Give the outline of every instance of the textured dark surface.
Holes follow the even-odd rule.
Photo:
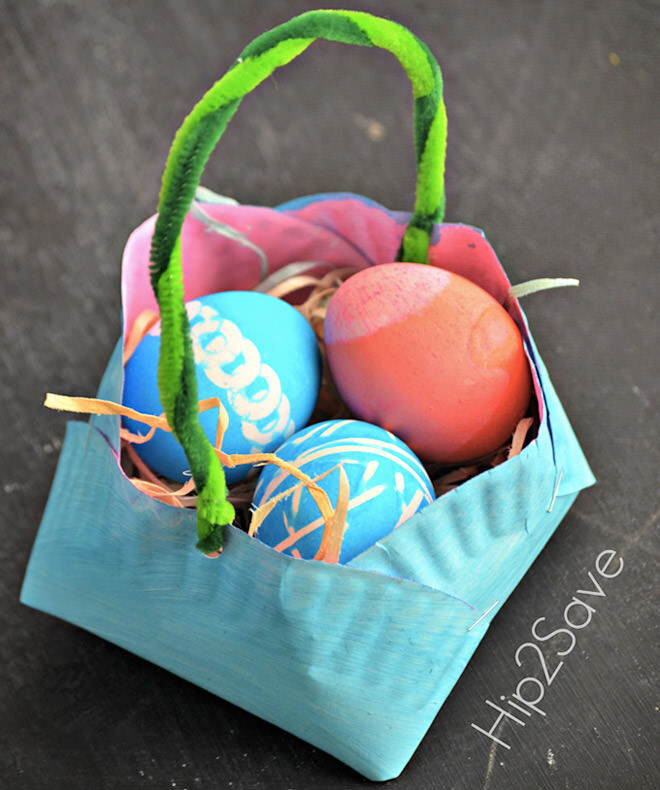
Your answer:
[[[579,276],[582,287],[528,297],[525,307],[538,345],[600,484],[582,496],[495,621],[396,788],[653,788],[659,786],[660,696],[658,681],[659,441],[658,310],[660,5],[640,0],[397,3],[393,0],[357,6],[403,21],[428,43],[444,70],[450,127],[447,217],[483,227],[514,282],[544,276]],[[333,758],[111,644],[17,603],[21,581],[53,474],[66,418],[40,408],[45,391],[92,395],[119,333],[119,262],[130,230],[154,211],[160,175],[171,138],[188,109],[254,35],[313,5],[305,2],[94,2],[78,0],[0,1],[0,303],[1,505],[0,646],[0,788],[352,788],[369,784]],[[244,202],[272,204],[315,191],[354,190],[394,208],[411,208],[414,179],[410,90],[396,62],[384,53],[319,43],[247,98],[207,169],[204,184]],[[619,576],[605,581],[593,615],[540,704],[547,716],[534,715],[523,728],[509,720],[497,734],[512,748],[498,747],[469,724],[489,727],[497,715],[483,703],[512,693],[525,675],[544,676],[530,649],[514,657],[538,617],[547,616],[547,631],[558,628],[575,590],[592,587],[587,575],[601,550],[615,548],[625,563]],[[568,640],[560,638],[542,646],[551,672]]]

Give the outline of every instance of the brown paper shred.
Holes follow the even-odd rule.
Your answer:
[[[507,460],[519,454],[523,447],[526,436],[534,421],[533,417],[527,417],[520,420],[514,431],[510,448],[507,455]]]
[[[274,286],[268,293],[277,298],[282,298],[303,288],[313,286],[317,286],[319,281],[318,278],[306,275],[297,275]]]
[[[84,414],[124,416],[147,425],[154,429],[158,428],[172,432],[164,413],[158,416],[141,412],[112,401],[94,398],[74,396],[68,396],[51,393],[47,393],[44,403],[45,407],[55,410]],[[214,408],[219,408],[220,414],[218,433],[221,439],[228,424],[228,416],[219,398],[213,397],[199,401],[199,410],[203,411]],[[128,442],[141,443],[145,438],[140,435],[136,436],[126,431]]]
[[[327,493],[313,481],[311,477],[299,469],[293,464],[280,458],[274,453],[236,454],[228,455],[217,450],[223,464],[230,467],[246,464],[274,464],[305,484],[318,507],[325,524],[330,521],[334,512]]]
[[[246,515],[252,504],[254,491],[256,486],[257,478],[253,474],[244,480],[230,485],[228,493],[228,500],[238,509],[242,509]]]
[[[439,497],[476,475],[480,471],[478,466],[474,465],[473,466],[461,467],[453,470],[439,477],[432,474],[430,475],[436,497]]]
[[[263,522],[272,511],[279,500],[275,496],[267,501],[253,512],[248,531],[249,536],[254,536]],[[295,488],[283,493],[287,495]]]
[[[300,482],[286,490],[272,497],[252,511],[252,517],[248,531],[248,534],[252,536],[256,534],[258,529],[277,503],[290,496],[299,493],[307,484],[303,481]],[[339,464],[310,480],[315,484],[329,475],[342,465]]]
[[[333,419],[343,419],[351,416],[349,410],[340,397],[332,381],[327,362],[323,340],[324,321],[329,300],[344,281],[360,269],[353,267],[343,267],[338,269],[332,269],[325,274],[316,278],[316,284],[308,294],[304,302],[295,306],[309,322],[316,335],[322,359],[322,377],[320,391],[315,410],[310,421],[312,423]],[[273,294],[273,288],[268,293]]]
[[[138,345],[147,333],[157,322],[160,318],[159,314],[154,310],[146,309],[138,315],[133,324],[125,342],[123,360],[124,366],[128,362]]]
[[[127,440],[122,441],[122,451],[125,451],[133,465],[143,480],[158,484],[162,483],[162,481],[140,457],[134,449],[131,441]]]
[[[314,278],[308,277],[305,286],[313,286],[313,290],[308,295],[304,302],[296,307],[304,314],[308,313],[313,307],[317,305],[320,299],[325,298],[329,299],[330,297],[348,277],[360,270],[353,267],[341,267],[343,268],[333,269],[322,276]],[[267,292],[273,295],[279,285]],[[291,278],[292,281],[297,278]]]
[[[136,488],[150,497],[165,504],[180,508],[185,507],[174,494],[164,485],[159,485],[134,477],[128,478]]]
[[[330,522],[334,512],[327,493],[306,474],[289,462],[283,460],[274,453],[228,454],[221,450],[224,428],[228,423],[228,416],[222,404],[217,397],[199,400],[199,411],[218,407],[219,415],[216,442],[216,452],[224,466],[231,468],[245,464],[275,464],[305,484],[318,507],[326,524]],[[48,393],[43,404],[49,408],[79,413],[107,415],[127,416],[151,426],[171,431],[166,418],[142,413],[111,401],[92,398],[62,396]],[[125,441],[134,442],[132,434],[125,432]],[[165,495],[171,495],[171,491]],[[153,481],[148,481],[153,485]]]
[[[144,493],[167,504],[179,507],[190,507],[196,503],[197,498],[189,495],[195,488],[192,478],[179,488],[173,488],[163,478],[159,478],[142,460],[128,441],[124,441],[121,448],[127,454],[140,476],[130,476],[129,480],[140,490]]]
[[[229,455],[222,450],[223,438],[229,423],[229,417],[218,397],[200,401],[199,410],[218,408],[218,420],[214,448],[223,466],[232,467],[248,463],[258,466],[273,463],[290,473],[298,482],[291,489],[273,498],[256,510],[251,509],[257,476],[254,472],[247,479],[229,486],[229,500],[236,506],[239,525],[253,535],[274,505],[286,496],[299,496],[303,488],[308,488],[320,511],[319,526],[323,526],[321,545],[315,558],[327,562],[338,562],[344,532],[349,501],[348,479],[342,467],[338,499],[335,507],[318,483],[337,466],[314,479],[273,453],[241,454]],[[283,298],[305,290],[304,301],[293,306],[308,320],[316,335],[323,363],[321,389],[310,424],[331,419],[344,419],[352,416],[336,390],[328,368],[323,339],[324,323],[328,303],[341,284],[359,269],[349,267],[330,270],[318,277],[307,274],[312,268],[327,265],[320,262],[290,264],[267,278],[258,290]],[[150,427],[146,435],[137,435],[121,428],[122,447],[121,462],[133,484],[146,494],[168,504],[179,507],[195,507],[197,499],[192,478],[182,487],[155,474],[140,458],[133,446],[148,441],[156,429],[170,430],[164,415],[145,415],[118,404],[93,398],[76,398],[48,393],[45,403],[48,408],[90,414],[109,414],[130,417]],[[527,414],[520,420],[509,440],[488,457],[457,467],[449,467],[438,464],[426,464],[437,498],[474,477],[519,454],[535,434],[534,399]],[[135,321],[125,342],[124,363],[128,360],[141,340],[158,319],[158,314],[151,310],[144,310]],[[514,288],[510,298],[526,295],[523,290]],[[555,285],[574,285],[573,281],[558,281]],[[300,558],[300,552],[294,548],[291,555]]]
[[[209,409],[218,408],[218,417],[215,440],[215,446],[216,452],[221,450],[224,435],[229,425],[229,416],[224,406],[218,397],[213,397],[199,400],[198,407],[200,413]]]
[[[120,438],[130,444],[142,444],[148,442],[153,436],[156,430],[156,426],[152,426],[148,432],[149,433],[143,435],[134,433],[123,427],[120,427]]]
[[[519,421],[511,437],[502,447],[474,464],[449,469],[439,465],[427,465],[427,470],[431,478],[436,496],[439,497],[479,474],[497,466],[501,463],[519,454],[522,450],[530,436],[530,430],[535,422],[535,418],[527,415]]]
[[[189,499],[186,495],[190,493],[194,488],[194,481],[190,480],[178,489],[173,490],[163,483],[156,483],[138,478],[130,478],[131,481],[138,489],[152,497],[167,504],[173,505],[180,508],[185,507],[183,499]]]
[[[47,408],[75,413],[102,415],[125,416],[153,427],[165,430],[170,430],[166,420],[164,416],[148,415],[111,401],[94,398],[69,396],[47,393],[44,404]]]
[[[303,304],[297,307],[301,312],[309,321],[315,318],[324,320],[327,307],[321,305],[325,302],[336,292],[337,288],[319,288],[314,289],[314,290]]]
[[[273,272],[263,279],[253,290],[263,293],[270,293],[272,289],[280,283],[293,277],[303,274],[307,274],[313,270],[323,269],[325,271],[334,269],[334,265],[326,261],[301,261],[287,264]]]
[[[339,473],[340,475],[338,495],[334,513],[331,522],[325,525],[319,549],[313,559],[336,564],[339,560],[343,538],[346,528],[350,497],[350,488],[348,478],[343,465],[340,465]]]
[[[490,464],[490,468],[494,468],[502,463],[507,460],[509,450],[508,446],[504,446],[497,451],[492,457]]]

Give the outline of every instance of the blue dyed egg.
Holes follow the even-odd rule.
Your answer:
[[[309,323],[295,308],[280,299],[257,292],[229,291],[199,297],[186,303],[195,360],[199,399],[219,396],[229,415],[229,427],[224,437],[222,449],[229,454],[271,451],[308,422],[316,402],[320,386],[321,364],[317,340]],[[157,385],[157,371],[160,346],[160,324],[156,324],[141,341],[125,367],[123,404],[144,413],[159,414],[163,412]],[[171,433],[159,429],[148,443],[134,445],[136,452],[154,471],[174,481],[184,481],[189,465],[181,447]],[[200,423],[213,444],[217,425],[217,408],[200,413]],[[228,483],[241,480],[249,473],[250,464],[226,470]],[[148,430],[144,424],[124,418],[123,423],[129,431],[145,434]]]
[[[365,550],[435,499],[431,482],[421,462],[404,443],[388,431],[373,424],[355,420],[332,420],[307,427],[287,440],[276,452],[279,457],[292,463],[314,479],[341,463],[346,473],[350,488],[348,516],[339,562],[346,563]],[[306,488],[298,488],[294,493],[280,500],[258,528],[257,537],[266,544],[288,554],[312,560],[320,546],[324,525],[318,508]],[[295,486],[298,480],[274,464],[263,468],[252,503],[259,507],[278,494]],[[334,507],[338,497],[340,472],[337,468],[317,483],[327,492]]]

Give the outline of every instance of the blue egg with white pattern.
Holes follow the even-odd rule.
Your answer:
[[[348,511],[339,562],[347,563],[436,499],[427,471],[417,457],[400,439],[381,427],[359,420],[332,420],[310,426],[298,432],[278,448],[277,455],[318,481],[335,508],[338,499],[341,465],[345,471],[349,485]],[[313,559],[319,549],[324,526],[320,511],[306,488],[296,485],[299,481],[288,472],[272,464],[264,467],[254,494],[253,506],[259,508],[282,493],[294,488],[293,492],[278,500],[257,530],[257,539],[282,552],[302,559]]]
[[[307,320],[292,305],[266,294],[248,291],[228,291],[202,296],[186,303],[193,350],[199,400],[218,396],[228,413],[229,423],[221,448],[228,454],[242,454],[272,451],[309,421],[319,393],[321,374],[321,358],[315,334]],[[163,412],[157,384],[157,373],[160,348],[160,326],[159,322],[143,338],[126,364],[124,375],[123,404],[140,412],[159,415]],[[174,481],[185,481],[189,475],[189,465],[182,448],[171,433],[158,429],[148,442],[134,445],[135,451],[152,470]],[[211,443],[215,444],[218,415],[217,407],[200,413],[200,423]],[[225,470],[229,484],[244,479],[252,467],[247,464]],[[142,423],[124,417],[123,424],[132,433],[147,434],[148,428]]]

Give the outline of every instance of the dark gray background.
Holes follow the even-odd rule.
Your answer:
[[[482,226],[514,282],[542,276],[579,276],[582,287],[532,296],[524,303],[538,346],[600,483],[583,494],[498,617],[402,777],[391,784],[398,788],[650,788],[659,786],[658,593],[658,378],[659,84],[660,6],[643,0],[531,1],[360,2],[359,6],[405,23],[427,42],[443,67],[450,124],[447,218]],[[174,132],[193,103],[230,64],[250,38],[312,5],[306,2],[31,0],[0,0],[0,376],[1,434],[0,501],[0,786],[8,788],[352,788],[369,784],[333,758],[158,668],[70,625],[18,605],[21,581],[53,475],[66,417],[40,408],[45,391],[92,396],[120,330],[119,271],[122,248],[130,230],[155,210],[160,173]],[[240,200],[268,205],[314,191],[353,190],[399,210],[412,207],[414,181],[410,93],[398,64],[387,53],[320,43],[247,98],[209,166],[203,183]],[[512,693],[522,674],[513,657],[537,616],[555,625],[602,549],[618,550],[625,562],[543,701],[546,717],[501,730],[512,749],[495,748],[469,725],[493,721],[483,701]],[[365,131],[365,117],[383,125],[385,138],[374,142]]]

